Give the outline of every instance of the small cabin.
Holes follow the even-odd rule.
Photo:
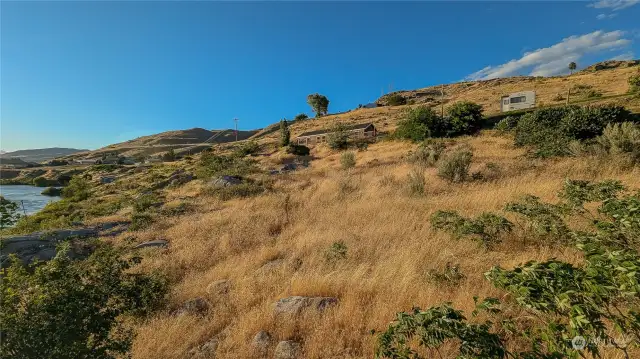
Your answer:
[[[322,129],[324,130],[319,130],[302,133],[301,135],[296,138],[296,144],[301,145],[310,146],[327,142],[327,136],[332,133],[330,129]],[[355,139],[375,138],[377,135],[377,131],[375,127],[372,123],[366,123],[353,126],[347,128],[350,138]]]
[[[526,109],[535,107],[535,91],[521,91],[523,92],[518,92],[507,95],[501,97],[501,112],[506,112],[515,110]]]

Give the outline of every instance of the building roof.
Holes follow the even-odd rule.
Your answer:
[[[323,134],[331,132],[331,129],[322,129],[320,130],[310,131],[302,133],[297,137],[304,137]],[[365,123],[363,124],[359,124],[347,127],[347,130],[352,130],[365,129],[370,126],[374,124],[370,123]]]

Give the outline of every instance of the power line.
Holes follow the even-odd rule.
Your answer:
[[[238,118],[234,118],[233,120],[235,123],[235,140],[237,143],[238,139],[238,123],[239,119]]]

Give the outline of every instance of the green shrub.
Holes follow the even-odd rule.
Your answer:
[[[78,203],[65,199],[48,203],[44,208],[37,212],[28,216],[23,216],[16,222],[15,226],[10,229],[10,233],[21,234],[45,230],[65,228],[71,227],[72,223],[76,222],[80,222],[84,220],[85,214],[82,207]]]
[[[149,227],[154,221],[154,217],[150,213],[142,212],[133,212],[131,216],[131,222],[128,230],[134,231],[141,230]]]
[[[160,202],[156,196],[152,194],[144,194],[135,200],[133,204],[133,210],[136,212],[145,212],[154,207],[160,204]]]
[[[609,124],[624,122],[630,118],[630,113],[621,106],[610,106],[592,107],[569,106],[554,108],[540,109],[522,116],[516,128],[515,135],[515,146],[533,146],[535,156],[543,157],[569,155],[568,146],[572,140],[584,140],[594,138],[602,133],[605,127]]]
[[[341,154],[340,161],[342,168],[346,170],[355,167],[356,163],[356,159],[355,154],[354,152],[345,152]]]
[[[237,157],[243,157],[256,154],[260,151],[261,147],[257,142],[253,141],[247,141],[239,146],[234,150],[233,155]]]
[[[585,97],[590,99],[593,98],[599,98],[603,96],[601,92],[591,89],[589,90],[587,90],[584,94]]]
[[[612,155],[628,155],[633,164],[640,162],[640,125],[628,122],[617,124],[609,124],[604,130],[602,135],[597,138],[597,142],[605,153]]]
[[[339,260],[345,259],[347,256],[347,246],[342,241],[338,241],[333,243],[329,249],[325,253],[325,259],[329,262],[335,262]]]
[[[228,175],[233,176],[243,176],[251,173],[256,172],[255,161],[246,158],[234,156],[217,155],[212,152],[203,152],[200,158],[196,172],[198,178],[206,179],[216,176]]]
[[[300,121],[305,120],[309,118],[306,114],[302,113],[301,113],[297,115],[296,115],[294,119],[294,121]]]
[[[307,96],[307,103],[311,106],[313,110],[316,114],[316,117],[320,117],[326,115],[328,112],[328,107],[330,102],[327,97],[316,93],[315,94],[311,94]]]
[[[290,129],[289,131],[288,123],[286,119],[282,119],[280,122],[280,145],[281,147],[285,147],[290,145]]]
[[[399,122],[395,134],[396,137],[402,139],[407,139],[418,142],[430,137],[442,137],[446,135],[449,126],[446,121],[435,113],[432,108],[425,106],[418,106],[418,107],[406,109],[404,113],[405,118]]]
[[[516,128],[519,120],[520,120],[520,116],[507,116],[498,122],[494,127],[495,129],[500,131],[503,132],[507,132],[512,130]]]
[[[629,86],[629,92],[634,93],[640,92],[640,73],[637,73],[637,74],[630,76],[628,80]]]
[[[55,186],[59,183],[55,180],[45,178],[45,177],[40,176],[33,179],[33,185],[37,187],[44,187]]]
[[[61,188],[52,187],[48,187],[40,193],[43,195],[48,196],[61,196],[62,190]]]
[[[446,147],[443,141],[430,140],[426,140],[419,145],[415,152],[410,152],[408,156],[408,161],[414,164],[427,167],[434,167],[442,155]]]
[[[62,247],[55,258],[45,263],[36,263],[25,269],[17,260],[5,270],[0,286],[2,293],[0,297],[0,330],[2,334],[2,343],[0,347],[0,357],[32,359],[47,358],[81,358],[104,359],[126,357],[132,343],[133,332],[123,319],[148,315],[163,305],[168,288],[164,278],[156,274],[133,273],[129,270],[133,265],[132,261],[123,259],[118,252],[108,247],[100,248],[86,260],[74,261],[66,256],[67,248]]]
[[[425,191],[426,182],[426,178],[422,169],[414,168],[407,176],[409,194],[413,196],[420,196],[424,195]]]
[[[5,197],[0,195],[0,231],[8,227],[12,226],[20,219],[20,215],[18,211],[18,204],[5,198]]]
[[[346,124],[338,122],[331,127],[327,136],[327,143],[330,148],[336,150],[342,150],[348,148],[349,144],[350,135],[349,128]]]
[[[63,188],[61,193],[62,197],[71,201],[81,201],[85,200],[90,197],[91,193],[91,185],[87,180],[82,177],[78,176],[74,176],[66,187]]]
[[[396,106],[405,105],[407,102],[405,98],[399,94],[392,94],[387,97],[387,104],[390,106]]]
[[[464,149],[460,149],[445,156],[440,161],[438,167],[438,176],[450,182],[458,183],[465,181],[468,177],[473,155],[471,151]]]
[[[287,153],[292,154],[299,156],[308,156],[310,153],[310,149],[303,145],[291,144],[287,147],[286,151]]]
[[[455,136],[472,134],[480,130],[484,122],[482,106],[472,102],[463,101],[455,103],[447,109],[448,123],[448,130],[447,132],[448,136]]]
[[[366,151],[368,150],[369,140],[365,140],[358,140],[354,142],[357,149],[362,152],[362,151]]]
[[[176,155],[174,149],[172,148],[162,156],[162,160],[165,162],[172,162],[176,160]],[[119,160],[119,164],[121,164],[120,162]]]
[[[431,216],[431,225],[436,229],[448,232],[458,238],[467,236],[479,241],[487,248],[491,248],[501,241],[501,236],[512,231],[513,224],[505,218],[491,213],[484,213],[476,218],[467,218],[460,216],[457,212],[438,211]]]

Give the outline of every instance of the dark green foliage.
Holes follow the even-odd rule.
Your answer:
[[[627,158],[632,166],[636,164],[640,163],[640,124],[628,122],[617,124],[611,124],[607,125],[603,132],[603,134],[596,139],[598,145],[601,153],[613,156],[622,156]]]
[[[513,130],[517,127],[518,121],[520,120],[520,116],[507,116],[498,122],[494,127],[495,129],[500,131],[503,132],[507,132]]]
[[[74,176],[66,187],[63,188],[61,193],[62,197],[70,201],[75,202],[81,201],[85,200],[90,197],[91,193],[91,185],[87,180],[82,177],[78,176]]]
[[[630,113],[624,107],[618,106],[584,107],[574,106],[564,106],[566,107],[540,109],[522,116],[516,128],[515,135],[515,146],[533,146],[535,156],[543,157],[569,155],[569,143],[573,140],[584,140],[594,138],[602,133],[608,124],[621,123],[630,120]]]
[[[288,127],[288,124],[286,119],[284,119],[280,121],[280,146],[284,147],[289,146],[290,142],[290,131]]]
[[[162,160],[166,162],[172,162],[176,160],[176,155],[174,149],[169,149],[169,151],[163,155]],[[118,163],[121,164],[120,160]]]
[[[134,212],[131,216],[131,222],[128,230],[134,231],[141,230],[149,227],[154,221],[154,217],[150,213],[142,212]]]
[[[16,261],[4,273],[1,285],[0,328],[2,339],[0,346],[0,356],[4,358],[29,359],[52,358],[62,359],[93,358],[97,359],[120,358],[128,352],[131,346],[133,335],[131,328],[124,326],[121,318],[146,315],[157,309],[163,304],[167,288],[165,280],[159,276],[133,273],[129,271],[133,263],[122,258],[118,252],[107,247],[99,249],[85,261],[73,261],[65,256],[66,250],[60,250],[55,258],[47,263],[26,268]]]
[[[332,126],[327,136],[327,143],[330,148],[335,150],[339,150],[348,149],[350,137],[349,128],[347,125],[343,123],[338,122]]]
[[[407,139],[418,142],[431,137],[442,137],[447,134],[448,126],[447,122],[435,113],[435,112],[432,108],[425,106],[420,106],[413,108],[405,109],[405,118],[399,122],[395,134],[396,137],[402,139]]]
[[[333,243],[329,249],[325,253],[325,259],[329,262],[333,262],[347,258],[347,247],[345,243],[341,241]]]
[[[62,192],[62,189],[60,188],[52,187],[48,187],[40,193],[43,195],[48,196],[60,196]]]
[[[544,238],[552,242],[567,243],[570,239],[570,230],[562,218],[563,215],[568,213],[567,208],[561,205],[557,205],[541,202],[537,196],[528,195],[523,197],[521,201],[506,204],[505,210],[511,212],[516,213],[524,217],[527,221],[527,233],[533,235],[538,238]]]
[[[296,121],[300,121],[305,120],[309,118],[306,114],[303,113],[299,113],[301,114],[296,115],[294,119]]]
[[[303,145],[291,144],[287,147],[286,151],[287,153],[292,154],[299,156],[308,156],[310,153],[310,149]]]
[[[0,195],[0,230],[11,226],[15,224],[19,220],[20,216],[18,212],[18,203],[11,201]]]
[[[242,176],[256,171],[255,162],[251,160],[242,157],[234,156],[217,155],[212,152],[203,152],[200,158],[199,165],[196,172],[198,178],[206,179],[216,176],[228,175],[233,176]]]
[[[368,146],[370,141],[365,139],[366,140],[358,140],[353,142],[358,150],[359,151],[366,151],[368,150]]]
[[[405,105],[407,101],[404,97],[399,94],[392,94],[387,97],[387,104],[390,106],[396,106]]]
[[[585,203],[603,201],[607,199],[611,199],[616,198],[618,193],[624,190],[625,188],[620,181],[610,180],[595,183],[588,181],[567,179],[564,184],[562,189],[559,194],[560,198],[565,200],[568,205],[575,210],[582,210]]]
[[[307,102],[312,108],[315,113],[316,113],[316,117],[325,116],[328,112],[329,100],[325,96],[315,93],[316,94],[311,94],[307,96]]]
[[[469,176],[469,170],[471,165],[473,154],[471,151],[464,149],[460,149],[448,154],[439,161],[438,170],[438,176],[450,182],[457,183],[465,181]]]
[[[57,180],[47,179],[44,177],[40,176],[33,179],[33,185],[37,187],[44,187],[55,186],[59,184]]]
[[[438,211],[431,216],[430,223],[436,229],[448,232],[457,238],[468,236],[481,242],[486,248],[490,248],[501,241],[501,236],[512,231],[513,224],[505,218],[491,213],[484,213],[476,218],[467,218],[460,216],[457,212],[442,211]]]
[[[498,335],[490,331],[492,323],[474,324],[468,323],[462,312],[451,307],[450,302],[443,305],[423,310],[416,308],[410,313],[398,313],[395,321],[391,323],[387,330],[379,335],[376,350],[376,358],[411,358],[415,359],[422,358],[437,358],[437,348],[448,342],[459,345],[458,350],[460,354],[459,358],[494,359],[502,359],[505,355],[504,343]],[[411,347],[414,342],[430,354],[426,357],[420,356],[419,351]]]
[[[472,134],[478,131],[481,127],[483,123],[483,111],[482,106],[472,102],[464,101],[455,103],[447,109],[448,127],[447,136],[455,136]]]
[[[70,227],[73,222],[80,222],[85,219],[85,214],[79,203],[65,199],[58,201],[49,203],[41,210],[36,213],[26,216],[21,217],[11,230],[12,233],[28,233],[43,230]]]
[[[133,204],[133,210],[136,212],[145,212],[161,204],[161,202],[155,195],[151,194],[144,194],[135,200]]]
[[[637,73],[637,74],[630,76],[628,80],[629,86],[629,92],[634,93],[640,92],[640,73]]]

